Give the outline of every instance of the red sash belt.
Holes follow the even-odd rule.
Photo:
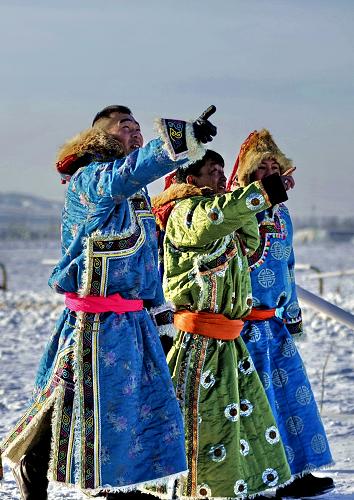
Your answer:
[[[252,321],[259,320],[257,321],[269,319],[275,316],[276,309],[261,309],[253,308],[250,313],[246,316],[242,318],[244,322],[248,320]]]
[[[120,314],[127,312],[133,312],[143,310],[143,300],[125,299],[117,293],[106,297],[100,296],[90,296],[80,297],[74,293],[65,293],[65,304],[70,310],[97,314],[105,312],[114,312]]]
[[[239,336],[243,327],[243,321],[239,320],[231,320],[220,314],[204,312],[194,312],[186,310],[174,312],[174,325],[179,329],[183,331],[201,335],[222,340],[233,340]]]

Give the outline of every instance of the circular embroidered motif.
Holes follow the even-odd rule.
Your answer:
[[[300,386],[296,391],[295,396],[298,403],[304,406],[309,404],[310,403],[312,399],[312,395],[310,390],[305,386]]]
[[[260,271],[260,272],[258,276],[258,281],[261,286],[265,288],[269,288],[274,285],[275,281],[275,276],[274,272],[270,269],[269,268],[265,268]]]
[[[239,405],[236,403],[232,403],[228,405],[227,406],[224,411],[224,414],[227,419],[233,422],[238,421],[239,417]]]
[[[303,420],[298,416],[293,416],[288,418],[286,422],[286,426],[289,432],[294,435],[301,434],[303,431],[304,427]]]
[[[296,355],[297,351],[294,341],[293,342],[292,338],[285,338],[281,346],[281,351],[283,356],[288,358],[292,357]]]
[[[214,207],[207,213],[208,217],[213,224],[220,224],[222,223],[224,219],[224,215],[222,211],[216,207]]]
[[[219,462],[223,461],[226,457],[226,450],[224,445],[220,444],[212,447],[208,453],[211,459],[215,462]]]
[[[285,386],[288,382],[288,376],[287,372],[283,369],[275,369],[272,373],[272,379],[273,383],[276,387],[280,387]]]
[[[237,480],[234,486],[234,492],[236,495],[240,494],[245,495],[247,494],[248,488],[247,483],[243,480]]]
[[[248,209],[253,210],[259,210],[264,203],[264,198],[261,194],[253,193],[246,198],[246,205]]]
[[[279,476],[278,478],[278,474],[275,469],[268,468],[263,472],[262,477],[263,482],[269,486],[270,487],[271,487],[275,486],[278,482]]]
[[[326,442],[326,440],[324,436],[320,434],[315,434],[311,440],[311,446],[314,452],[318,454],[324,453],[325,452],[327,447]]]
[[[242,439],[240,439],[240,451],[241,455],[246,456],[248,455],[250,449],[249,444],[246,440]]]
[[[198,486],[198,492],[200,497],[203,498],[211,497],[211,491],[210,487],[206,484],[205,483]]]
[[[248,375],[254,371],[255,369],[252,359],[249,357],[247,357],[239,362],[238,367],[241,372],[245,375]]]
[[[241,417],[245,417],[250,416],[253,410],[253,406],[249,400],[243,399],[245,400],[241,400],[240,405],[240,413]]]
[[[273,258],[277,260],[282,260],[284,256],[284,251],[283,246],[278,240],[271,245],[270,252]]]
[[[280,436],[278,430],[275,426],[272,426],[267,429],[266,428],[265,437],[269,444],[275,444],[279,442],[280,438]]]

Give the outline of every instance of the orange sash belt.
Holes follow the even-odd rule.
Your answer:
[[[243,321],[239,320],[231,320],[227,318],[222,314],[203,312],[194,312],[186,310],[174,312],[174,325],[179,329],[183,331],[201,335],[222,340],[233,340],[239,336],[244,325]]]
[[[257,321],[269,319],[275,316],[276,309],[261,309],[253,308],[250,313],[246,316],[242,318],[244,322],[249,320],[252,321]]]

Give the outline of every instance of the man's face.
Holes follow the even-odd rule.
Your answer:
[[[200,170],[198,176],[191,175],[187,177],[187,182],[191,183],[200,188],[206,186],[212,189],[214,193],[219,194],[224,194],[226,190],[226,182],[227,180],[224,174],[224,167],[220,164],[214,161],[215,160],[208,159]]]
[[[280,168],[278,163],[273,159],[265,159],[267,160],[262,160],[262,161],[258,167],[258,168],[254,173],[252,177],[253,180],[259,180],[272,174],[277,173],[280,175]]]
[[[114,119],[114,122],[107,131],[111,135],[117,139],[122,145],[125,153],[127,155],[136,149],[142,147],[143,143],[143,138],[141,133],[139,124],[132,115],[116,112],[111,113],[111,118]]]

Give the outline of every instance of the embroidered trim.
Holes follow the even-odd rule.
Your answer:
[[[83,489],[92,489],[96,488],[101,484],[100,471],[100,448],[99,421],[98,387],[93,384],[94,381],[98,381],[98,356],[97,341],[99,326],[99,314],[79,313],[80,322],[79,331],[77,342],[77,362],[78,372],[77,389],[80,395],[80,427],[81,437],[80,441],[81,451],[81,456],[85,458],[81,466],[79,486]]]
[[[185,425],[187,433],[187,455],[189,471],[186,487],[186,492],[187,496],[196,496],[198,479],[197,476],[197,471],[199,444],[199,406],[200,384],[209,338],[194,335],[193,339],[195,343],[195,359],[192,370],[190,387],[188,397],[188,408],[186,411],[186,420]]]
[[[92,235],[85,238],[83,243],[84,251],[84,271],[82,277],[80,290],[78,292],[79,296],[93,295],[95,296],[104,295],[106,286],[108,262],[110,258],[126,257],[135,253],[145,243],[146,239],[145,228],[141,218],[155,218],[150,210],[148,202],[142,194],[138,197],[129,199],[128,203],[130,218],[132,222],[128,229],[118,234],[114,233],[104,235],[99,231],[95,231]]]
[[[161,119],[163,118],[155,120],[155,128],[158,134],[164,142],[164,147],[170,159],[174,161],[188,159],[192,162],[194,162],[200,159],[205,155],[205,147],[195,139],[193,129],[192,123],[171,119]]]
[[[286,239],[287,233],[285,221],[279,217],[278,212],[280,211],[276,211],[273,217],[266,216],[266,217],[259,226],[259,232],[261,241],[257,249],[252,255],[248,257],[249,269],[251,271],[261,266],[265,261],[269,252],[271,245],[271,238],[282,239],[282,240]]]

